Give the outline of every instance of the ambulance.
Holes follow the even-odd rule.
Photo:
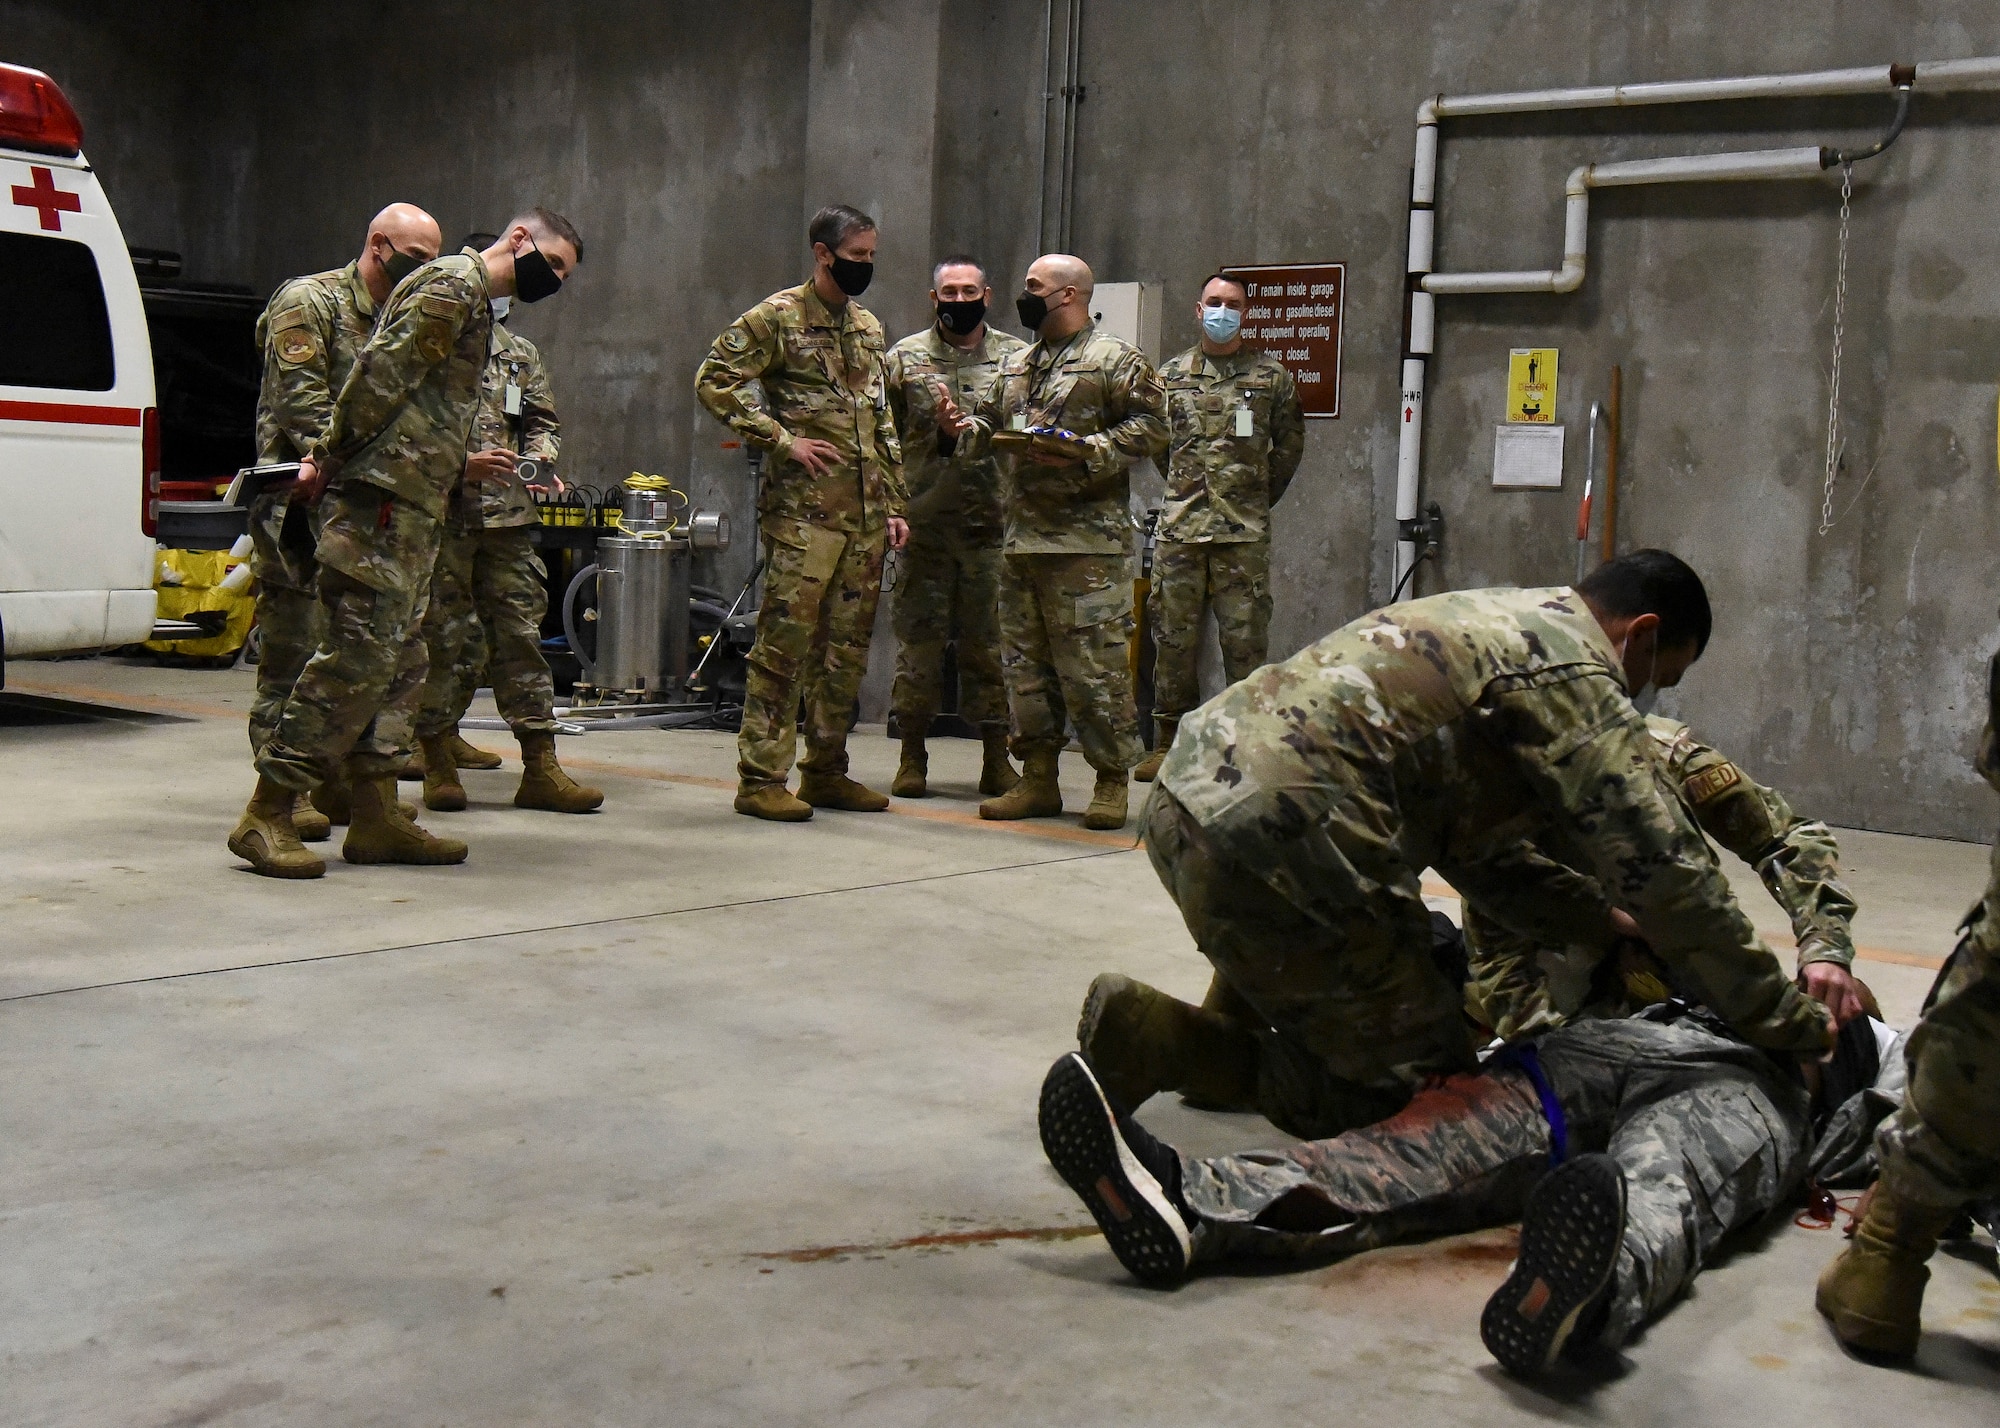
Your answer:
[[[122,231],[82,150],[81,122],[54,80],[37,70],[0,63],[0,656],[6,659],[98,649],[146,640],[154,628],[154,543],[160,495],[160,429],[146,315]]]

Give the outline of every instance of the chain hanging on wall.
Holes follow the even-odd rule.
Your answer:
[[[1838,468],[1845,447],[1840,434],[1840,403],[1844,326],[1844,306],[1846,298],[1853,164],[1843,162],[1833,319],[1832,356],[1829,386],[1822,507],[1817,533],[1824,538],[1834,526],[1833,500]]]

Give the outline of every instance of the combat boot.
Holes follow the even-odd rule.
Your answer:
[[[423,760],[423,803],[433,811],[463,811],[467,806],[467,796],[459,778],[448,735],[422,736],[419,741]]]
[[[1179,716],[1155,716],[1155,741],[1152,749],[1132,772],[1132,778],[1141,782],[1152,782],[1157,776],[1160,768],[1173,742],[1179,722]]]
[[[295,796],[292,812],[292,818],[295,831],[302,842],[319,842],[329,839],[331,828],[331,820],[313,806],[308,795],[302,793]]]
[[[503,761],[501,756],[470,744],[454,725],[448,736],[455,764],[459,769],[471,769],[488,770],[501,768]]]
[[[1098,772],[1091,801],[1083,817],[1083,825],[1086,829],[1111,830],[1122,828],[1127,821],[1129,810],[1129,777],[1125,771]]]
[[[341,850],[344,860],[357,864],[398,863],[416,865],[449,865],[465,862],[469,849],[463,841],[436,837],[405,816],[395,794],[395,778],[386,775],[379,778],[353,779],[352,819]]]
[[[303,846],[291,818],[297,794],[262,775],[237,827],[228,840],[229,851],[250,864],[254,872],[264,876],[289,879],[310,879],[324,876],[326,863]]]
[[[795,822],[809,821],[814,815],[813,806],[795,797],[781,784],[755,786],[740,784],[733,806],[738,813],[772,821]]]
[[[899,765],[889,792],[897,798],[921,798],[929,796],[927,781],[928,764],[925,735],[921,732],[908,732],[906,726]]]
[[[600,789],[577,784],[560,766],[555,751],[555,735],[546,732],[519,735],[524,767],[523,778],[513,800],[516,807],[577,814],[593,811],[603,803],[604,795]]]
[[[1919,1344],[1922,1299],[1930,1274],[1927,1263],[1953,1213],[1899,1204],[1878,1181],[1854,1230],[1852,1244],[1822,1272],[1817,1284],[1816,1307],[1830,1321],[1838,1339],[1851,1350],[1901,1359],[1913,1356]]]
[[[1132,1112],[1158,1091],[1180,1090],[1208,1106],[1231,1109],[1252,1109],[1257,1101],[1258,1052],[1254,1034],[1240,1022],[1185,1003],[1153,987],[1118,974],[1103,974],[1092,981],[1078,1023],[1078,1045],[1107,1091],[1123,1110]]]
[[[309,797],[312,806],[326,817],[331,825],[345,826],[350,824],[353,796],[352,788],[344,770],[331,776],[314,789]],[[405,819],[415,819],[419,809],[415,803],[403,799],[396,805]]]
[[[845,773],[821,771],[801,768],[799,798],[813,807],[856,812],[884,811],[889,805],[889,798],[848,777]]]
[[[421,752],[417,751],[411,754],[397,771],[398,781],[420,781],[424,778],[425,768]]]
[[[1053,751],[1038,751],[1025,756],[1022,775],[1016,784],[1005,793],[985,800],[978,806],[981,819],[1006,821],[1059,816],[1064,809],[1058,779],[1058,754]]]
[[[1004,724],[982,726],[983,757],[978,789],[983,795],[995,796],[1007,793],[1020,782],[1021,776],[1008,761],[1008,730]]]

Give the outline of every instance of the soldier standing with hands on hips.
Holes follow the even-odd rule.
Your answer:
[[[228,846],[260,875],[316,879],[326,866],[301,844],[291,815],[296,798],[343,766],[353,790],[350,828],[341,851],[349,863],[450,864],[465,860],[466,844],[434,837],[402,814],[395,796],[395,773],[409,755],[428,660],[421,627],[450,493],[462,477],[489,352],[492,296],[517,296],[528,303],[553,294],[580,259],[581,240],[568,220],[539,207],[515,219],[492,247],[438,258],[413,272],[392,293],[334,404],[329,423],[305,458],[294,500],[322,501],[316,596],[325,622],[319,644],[284,705],[272,738],[257,757],[258,785]]]
[[[899,650],[892,705],[902,737],[902,758],[890,792],[899,797],[927,796],[926,734],[941,702],[942,667],[947,642],[955,646],[962,718],[979,727],[984,747],[979,792],[1003,795],[1020,778],[1007,762],[1008,718],[998,614],[1003,531],[999,463],[991,453],[974,459],[959,451],[957,438],[938,430],[936,393],[941,386],[959,406],[974,406],[1005,357],[1027,345],[986,323],[991,291],[984,268],[974,257],[958,255],[943,258],[933,269],[934,325],[897,343],[889,352],[891,404],[904,452],[910,535],[891,612]]]
[[[901,549],[907,540],[901,449],[890,408],[886,345],[880,321],[854,301],[871,282],[878,231],[873,219],[849,206],[821,208],[808,226],[815,267],[808,282],[772,295],[738,318],[717,339],[696,374],[695,393],[706,408],[753,446],[773,453],[760,498],[759,522],[766,554],[765,589],[749,664],[739,745],[738,813],[778,821],[805,821],[820,807],[867,813],[887,808],[888,798],[848,777],[847,741],[872,634],[886,548]],[[796,717],[804,695],[807,745],[797,798],[786,789],[786,779],[796,755]],[[750,382],[762,381],[768,412],[750,399]]]
[[[941,390],[938,394],[938,428],[956,437],[971,458],[1006,447],[1006,538],[1000,617],[1015,751],[1026,764],[1020,784],[981,805],[981,817],[996,820],[1054,817],[1063,811],[1056,766],[1072,722],[1097,777],[1084,827],[1114,830],[1128,821],[1129,773],[1142,754],[1128,656],[1132,622],[1130,465],[1165,451],[1168,438],[1163,390],[1152,366],[1135,347],[1098,329],[1088,309],[1095,282],[1089,266],[1071,255],[1049,254],[1030,265],[1016,309],[1023,325],[1038,333],[1038,342],[1008,356],[970,415]]]
[[[1172,436],[1149,613],[1156,648],[1153,750],[1133,773],[1141,782],[1154,779],[1183,716],[1200,702],[1197,662],[1205,612],[1214,610],[1227,683],[1234,684],[1266,662],[1271,613],[1269,512],[1284,493],[1303,458],[1304,424],[1294,379],[1277,358],[1245,346],[1240,332],[1248,291],[1241,281],[1217,272],[1206,280],[1197,309],[1202,334],[1199,343],[1162,367]]]

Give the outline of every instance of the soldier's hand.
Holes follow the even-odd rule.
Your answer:
[[[941,382],[932,382],[936,402],[936,420],[938,428],[941,432],[954,438],[964,434],[970,427],[970,421],[957,405]]]
[[[515,453],[505,448],[492,448],[473,453],[467,457],[464,470],[464,479],[471,484],[492,483],[503,483],[513,473],[517,459]]]
[[[316,504],[322,495],[326,484],[325,473],[309,456],[301,461],[300,475],[295,479],[293,491],[310,504]]]
[[[909,538],[909,527],[907,521],[900,517],[890,517],[887,521],[887,535],[889,548],[898,551],[904,550]]]
[[[823,477],[840,462],[840,450],[830,442],[810,437],[799,437],[794,439],[789,452],[790,459],[801,465],[814,477]]]
[[[1613,935],[1618,938],[1645,941],[1644,932],[1634,918],[1621,909],[1614,907],[1609,912],[1609,927]]]
[[[1801,990],[1826,1007],[1833,1017],[1836,1027],[1842,1027],[1855,1017],[1864,1014],[1866,1009],[1861,989],[1847,968],[1834,962],[1814,962],[1800,969],[1797,980]]]

